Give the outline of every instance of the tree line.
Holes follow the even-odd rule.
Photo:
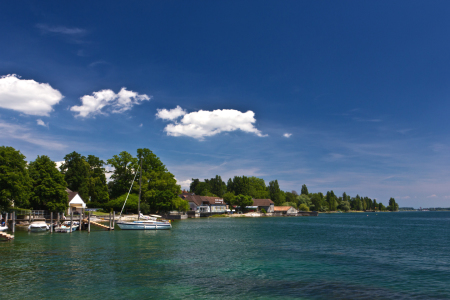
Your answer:
[[[188,202],[178,197],[181,191],[174,176],[154,153],[147,148],[137,149],[136,157],[125,151],[105,161],[93,155],[83,156],[75,151],[66,155],[62,164],[58,170],[55,162],[45,155],[37,156],[36,160],[27,163],[25,156],[13,147],[0,146],[0,211],[6,211],[13,206],[17,208],[56,211],[62,212],[68,208],[68,195],[66,188],[78,192],[82,199],[91,207],[120,211],[133,182],[126,209],[136,211],[139,194],[139,179],[142,183],[141,196],[141,209],[143,213],[168,211],[173,210],[186,211],[189,207]],[[108,183],[106,179],[107,172],[105,167],[108,163],[114,168]],[[136,176],[138,172],[143,176]]]
[[[267,187],[264,180],[253,176],[249,177],[245,176],[236,176],[225,183],[218,174],[214,178],[202,180],[193,178],[190,187],[190,192],[204,196],[215,196],[223,198],[228,205],[234,205],[242,207],[240,204],[250,203],[245,206],[251,205],[251,199],[270,199],[274,202],[276,206],[292,206],[300,210],[305,211],[311,210],[324,212],[341,210],[342,211],[398,211],[399,207],[394,198],[389,198],[389,204],[386,208],[382,203],[368,197],[362,197],[358,195],[351,197],[344,192],[341,196],[336,196],[332,190],[324,194],[320,192],[316,193],[309,193],[306,184],[302,185],[300,195],[294,189],[290,192],[281,190],[277,180],[270,181]]]

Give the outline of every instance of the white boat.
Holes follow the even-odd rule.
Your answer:
[[[157,221],[156,218],[150,217],[148,218],[151,218],[147,220],[127,221],[119,221],[115,223],[123,230],[162,230],[171,229],[172,227],[170,222],[168,221]]]
[[[0,224],[0,232],[8,230],[8,228],[5,224],[5,226],[1,226]]]
[[[49,230],[49,225],[44,221],[33,221],[28,227],[28,231],[33,232],[44,232],[48,230]]]
[[[134,182],[136,178],[137,171],[133,180],[129,191],[125,200],[120,214],[119,221],[116,222],[120,229],[125,230],[165,230],[173,228],[170,221],[162,220],[158,220],[156,219],[162,217],[158,215],[145,216],[139,211],[140,206],[141,194],[141,179],[139,189],[138,212],[138,220],[128,221],[121,221],[122,215],[123,210],[125,206],[132,187]],[[142,159],[141,161],[140,170],[142,174]]]
[[[71,229],[70,222],[65,222],[65,223],[59,226],[55,227],[55,232],[66,233],[70,233],[71,231],[70,231]],[[72,226],[72,232],[76,231],[78,228],[79,227],[78,222],[74,222],[74,225]]]

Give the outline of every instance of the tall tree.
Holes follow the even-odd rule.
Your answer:
[[[64,163],[60,167],[61,173],[64,174],[64,178],[67,184],[67,186],[70,190],[78,192],[82,198],[86,200],[88,190],[86,182],[89,177],[89,170],[90,168],[84,156],[74,151],[64,157]]]
[[[225,182],[222,181],[221,176],[217,175],[216,174],[215,178],[211,178],[209,181],[210,190],[212,194],[214,194],[219,197],[222,197],[226,191],[227,189]]]
[[[256,199],[266,199],[270,197],[267,189],[265,183],[264,179],[251,176],[253,177],[249,177],[249,195]]]
[[[108,164],[114,167],[113,173],[111,177],[111,182],[107,185],[109,186],[110,198],[114,199],[128,192],[138,167],[138,159],[133,157],[132,155],[125,151],[122,151],[119,155],[115,155],[110,159],[106,160]]]
[[[181,192],[180,188],[173,174],[169,172],[166,167],[156,155],[150,150],[146,148],[137,149],[137,161],[142,160],[142,195],[141,200],[149,205],[151,211],[159,212],[172,210],[178,202],[178,196]],[[133,192],[138,194],[139,188],[139,178],[136,176],[136,183],[133,187]]]
[[[269,182],[269,187],[268,187],[270,198],[277,206],[281,205],[284,202],[281,195],[281,191],[277,180],[275,180]]]
[[[301,190],[301,194],[304,195],[308,195],[308,190],[306,184],[303,184]]]
[[[31,208],[36,209],[62,212],[68,207],[68,195],[66,191],[66,183],[64,179],[64,175],[57,170],[56,165],[48,156],[42,155],[44,156],[38,156],[37,159],[29,164],[29,171],[32,182],[32,196],[30,200]]]
[[[29,199],[31,195],[31,181],[29,177],[25,156],[12,147],[2,146],[0,148],[0,210],[6,210],[14,204],[15,207],[27,208],[29,204]]]
[[[88,199],[93,202],[105,203],[109,201],[108,187],[107,186],[105,173],[106,173],[105,167],[104,169],[105,162],[99,158],[93,155],[88,155],[87,160],[90,169],[89,173],[89,177],[85,184],[87,184],[88,195]]]

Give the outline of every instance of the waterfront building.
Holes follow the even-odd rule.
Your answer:
[[[298,211],[298,210],[291,206],[274,206],[274,214],[280,215],[284,215],[288,216],[290,215],[292,216],[297,215]]]
[[[86,204],[85,203],[78,193],[78,192],[71,191],[70,189],[65,189],[68,194],[68,196],[69,206],[67,212],[69,216],[72,212],[75,214],[82,214],[85,208],[86,208]]]

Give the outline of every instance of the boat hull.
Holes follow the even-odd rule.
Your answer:
[[[30,226],[29,229],[30,232],[44,232],[50,229],[49,228],[48,226]]]
[[[55,230],[55,232],[64,233],[70,233],[70,227],[56,227]],[[78,226],[79,225],[74,225],[72,228],[72,232],[77,230]]]
[[[116,224],[118,225],[120,229],[125,230],[168,230],[172,228],[171,224],[167,222],[117,222]]]
[[[0,226],[0,232],[8,230],[8,227],[6,226]]]

